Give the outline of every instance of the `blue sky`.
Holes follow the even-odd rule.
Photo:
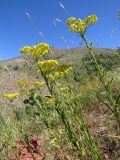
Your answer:
[[[81,43],[81,39],[74,33],[69,33],[69,27],[64,24],[69,16],[69,15],[82,18],[86,17],[91,14],[95,14],[98,16],[98,20],[97,24],[91,27],[87,33],[88,39],[93,40],[95,47],[110,48],[117,48],[120,44],[120,22],[117,18],[117,13],[120,9],[120,0],[59,0],[59,2],[57,0],[0,0],[0,59],[8,59],[14,57],[19,56],[19,49],[25,45],[32,45],[40,43],[45,41],[51,45],[55,47],[64,48],[69,47],[67,48],[79,47]],[[59,3],[60,2],[63,6],[64,4],[65,9],[62,8]],[[41,35],[42,32],[43,38]],[[54,23],[55,20],[55,25]]]

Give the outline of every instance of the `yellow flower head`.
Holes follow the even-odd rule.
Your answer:
[[[31,52],[31,47],[29,46],[24,46],[24,47],[20,49],[20,51],[22,54],[29,55]]]
[[[17,83],[17,84],[22,92],[28,91],[27,90],[27,89],[30,83],[28,79],[25,77],[21,78]]]
[[[92,24],[96,23],[97,19],[98,19],[96,15],[91,15],[90,17],[89,15],[87,19],[90,24]]]
[[[2,96],[12,101],[13,100],[19,96],[21,94],[17,93],[12,93],[8,94],[5,94]]]
[[[20,52],[26,55],[30,55],[34,58],[37,59],[44,55],[48,53],[50,49],[50,46],[48,44],[44,43],[40,43],[40,44],[33,46],[32,47],[26,46],[21,49],[20,48]]]
[[[40,87],[44,85],[45,83],[46,82],[42,82],[36,81],[37,82],[32,82],[32,85],[36,87]]]
[[[77,20],[76,18],[72,17],[67,20],[67,23],[70,27],[70,31],[72,32],[76,32],[82,34],[80,35],[84,34],[90,24],[94,24],[97,20],[97,16],[95,15],[90,15],[92,16],[88,16],[88,18],[84,18],[83,20],[79,19]]]
[[[46,98],[45,103],[45,104],[50,105],[52,105],[54,102],[52,98]]]
[[[75,17],[72,17],[68,18],[68,19],[66,23],[68,25],[69,25],[73,24],[76,20],[76,18]]]
[[[72,69],[72,67],[62,64],[63,65],[58,66],[53,74],[49,74],[49,79],[54,80],[52,81],[59,79],[59,78],[64,76],[65,74],[69,73]]]
[[[29,84],[30,83],[28,79],[26,77],[22,77],[24,78],[19,79],[17,83],[19,86],[24,86]]]
[[[78,32],[78,26],[75,24],[71,24],[70,29],[71,32]]]
[[[47,74],[54,70],[57,65],[58,65],[58,61],[57,60],[49,59],[51,60],[46,60],[38,62],[38,65],[45,74]]]
[[[49,94],[47,95],[45,95],[45,104],[49,105],[54,104],[54,101],[51,95]]]
[[[86,26],[88,26],[88,24],[89,22],[87,18],[84,18],[83,21]]]
[[[87,28],[87,24],[86,21],[79,19],[77,20],[73,23],[70,25],[70,31],[73,32],[77,32],[83,34],[81,33],[85,32],[86,28]]]
[[[58,72],[57,71],[53,73],[48,75],[49,80],[50,80],[54,81],[58,79],[62,76],[64,75],[62,75]]]

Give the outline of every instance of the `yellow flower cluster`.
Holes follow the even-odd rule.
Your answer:
[[[48,95],[45,95],[45,104],[50,105],[54,103],[54,101],[51,95],[50,94],[46,94]]]
[[[51,60],[47,60],[41,61],[37,63],[41,70],[46,74],[47,74],[54,70],[57,65],[58,65],[58,61],[57,60],[49,59]]]
[[[89,25],[92,24],[96,23],[97,19],[97,16],[95,15],[90,15],[92,16],[87,16],[89,17],[82,20],[80,19],[76,20],[76,18],[72,17],[71,17],[67,20],[66,24],[70,26],[70,31],[72,32],[76,32],[82,34],[80,35],[84,34]]]
[[[12,101],[13,100],[19,96],[21,94],[17,93],[12,93],[8,94],[5,94],[2,96]]]
[[[21,53],[26,55],[30,55],[34,58],[37,59],[44,55],[48,53],[50,49],[50,46],[48,44],[44,43],[40,43],[40,44],[30,47],[31,46],[25,46],[22,48],[20,50]]]
[[[98,19],[96,15],[90,15],[92,16],[88,16],[88,18],[87,18],[89,23],[92,24],[96,23],[97,19]]]
[[[84,23],[85,22],[80,19],[78,19],[75,24],[71,24],[70,31],[73,32],[77,32],[81,33],[85,32],[85,31],[87,27],[88,26]]]
[[[69,19],[68,17],[67,24],[68,25],[69,25],[73,24],[76,20],[76,18],[74,17],[70,17]]]
[[[44,85],[45,83],[46,82],[42,82],[36,81],[37,82],[32,82],[32,85],[36,87],[40,87]]]
[[[25,77],[21,78],[17,83],[17,84],[22,92],[26,92],[30,83],[28,79]]]
[[[51,98],[46,98],[45,103],[48,105],[50,105],[54,103],[53,99]]]
[[[30,55],[31,51],[31,47],[29,46],[25,46],[19,50],[22,54],[29,55]]]
[[[69,73],[72,69],[72,67],[62,64],[63,65],[61,65],[57,67],[55,72],[54,73],[49,75],[49,77],[51,80],[55,80],[59,78],[64,76],[65,74]]]

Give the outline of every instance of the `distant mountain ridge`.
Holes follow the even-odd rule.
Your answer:
[[[52,48],[52,53],[48,54],[53,58],[58,58],[63,56],[67,54],[72,52],[73,53],[77,52],[81,54],[86,54],[87,53],[87,49],[85,47],[81,48],[82,47],[78,48],[71,48],[67,49],[61,48]],[[93,48],[94,52],[99,54],[100,53],[112,53],[117,51],[117,49],[105,48]],[[13,61],[17,60],[20,61],[18,60],[20,57],[21,60],[24,59],[22,55],[18,57],[14,57],[10,59],[5,60],[1,60],[0,62],[1,64],[1,61],[5,61],[3,62],[9,61]]]
[[[3,93],[12,92],[16,91],[15,86],[16,83],[20,78],[25,77],[26,77],[32,81],[32,80],[36,80],[38,77],[36,73],[35,74],[34,66],[31,66],[28,59],[28,63],[25,56],[19,56],[21,57],[16,57],[9,60],[0,61],[0,85],[1,91],[0,89],[0,94]],[[52,51],[46,58],[50,58],[59,59],[63,61],[64,63],[68,63],[69,61],[70,65],[72,65],[76,63],[79,63],[78,60],[85,55],[86,55],[87,51],[87,49],[85,48],[75,48],[67,49],[53,48]],[[101,53],[105,54],[109,53],[109,54],[113,53],[117,53],[117,49],[115,49],[93,48],[96,55]],[[79,58],[78,57],[79,55]]]

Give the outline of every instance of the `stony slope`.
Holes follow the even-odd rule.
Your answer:
[[[15,87],[16,81],[17,81],[22,77],[28,77],[28,79],[35,79],[32,77],[38,78],[37,76],[31,68],[31,65],[24,56],[19,57],[8,60],[2,61],[0,61],[0,94],[2,93],[13,92],[16,90]],[[53,50],[52,48],[52,53],[49,54],[47,58],[51,58],[49,57],[60,59],[66,63],[68,62],[72,64],[77,63],[78,57],[78,56],[81,57],[87,53],[87,51],[85,48],[67,49],[62,49],[54,48]],[[94,48],[94,52],[97,53],[102,53],[106,54],[107,53],[111,53],[116,52],[116,50],[110,49],[108,49]]]

